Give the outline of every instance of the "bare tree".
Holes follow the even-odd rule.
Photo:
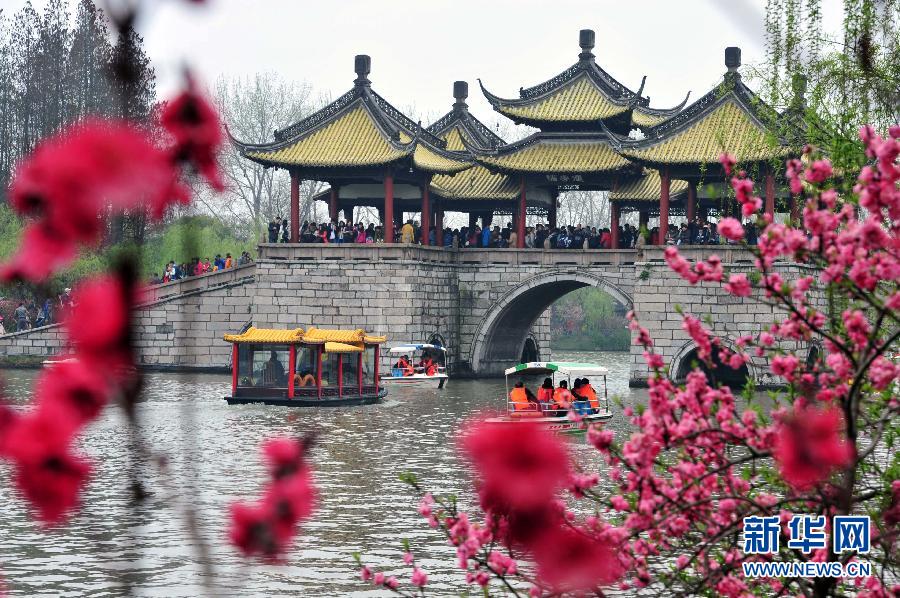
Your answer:
[[[222,77],[217,80],[215,91],[215,101],[233,137],[243,142],[258,143],[270,141],[275,130],[297,122],[323,104],[323,99],[314,99],[310,85],[284,80],[274,72],[263,72],[250,77],[229,79]],[[289,215],[290,178],[287,172],[261,166],[242,157],[234,147],[228,147],[220,158],[229,191],[216,197],[202,195],[201,202],[212,214],[229,222],[244,221],[253,238],[258,238],[262,232],[264,220]],[[322,187],[321,183],[304,180],[301,189],[301,220],[310,218],[312,198]]]

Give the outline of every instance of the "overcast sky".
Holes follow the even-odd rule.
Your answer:
[[[688,90],[695,101],[722,78],[725,46],[741,46],[744,64],[764,60],[764,0],[210,0],[198,6],[184,0],[145,0],[146,12],[139,26],[158,75],[158,93],[163,99],[178,86],[182,66],[189,65],[200,78],[211,84],[219,76],[243,76],[266,70],[275,71],[287,79],[309,82],[315,91],[336,97],[352,86],[354,54],[371,55],[373,88],[401,110],[414,106],[419,116],[440,116],[452,105],[452,81],[460,79],[470,82],[470,108],[478,116],[493,120],[492,111],[478,89],[477,78],[481,78],[489,90],[502,97],[516,97],[521,86],[532,86],[564,70],[577,60],[579,28],[595,29],[597,63],[628,87],[638,89],[642,75],[648,75],[645,91],[655,108],[678,104]],[[826,30],[838,27],[841,17],[839,0],[823,1]],[[0,5],[14,13],[26,0],[0,0]],[[33,1],[40,9],[45,0]]]

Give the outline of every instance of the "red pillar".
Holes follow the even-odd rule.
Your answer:
[[[288,382],[288,398],[293,399],[295,395],[295,383],[296,361],[296,345],[290,345],[289,350],[289,359]]]
[[[517,248],[525,248],[525,234],[526,212],[526,197],[525,178],[521,176],[520,183],[520,189],[518,206],[518,210],[516,216]]]
[[[385,243],[394,243],[394,216],[393,193],[393,174],[389,171],[385,174],[384,181],[384,218],[383,222]]]
[[[290,239],[291,243],[299,243],[300,212],[299,199],[299,173],[295,172],[291,172],[291,194],[290,211],[291,215],[290,230]]]
[[[765,213],[773,217],[774,217],[775,203],[775,189],[774,174],[771,168],[767,168],[765,179]]]
[[[661,173],[660,207],[659,228],[659,237],[657,240],[660,245],[664,245],[668,227],[669,211],[670,189],[670,177],[668,168],[664,168]]]
[[[363,395],[363,352],[359,352],[357,357],[358,387],[358,391],[359,395]]]
[[[687,220],[690,221],[694,220],[696,215],[696,193],[697,189],[695,183],[689,182],[687,191],[686,216]]]
[[[239,350],[237,343],[233,343],[232,360],[232,369],[233,367],[232,376],[232,396],[235,396],[238,383]]]
[[[438,206],[435,211],[435,221],[436,241],[436,245],[441,248],[444,244],[443,232],[443,209]]]
[[[424,247],[430,245],[429,241],[431,222],[430,193],[428,184],[427,183],[422,186],[421,226],[421,243]]]
[[[619,249],[619,232],[620,206],[615,202],[610,202],[611,223],[610,224],[611,248],[614,249]]]
[[[332,223],[336,223],[338,219],[339,206],[338,205],[338,195],[337,190],[333,185],[330,192],[329,203],[329,218]]]
[[[375,345],[374,366],[375,390],[377,395],[379,388],[379,383],[380,349],[380,345]]]
[[[338,397],[343,396],[343,361],[344,353],[338,353]]]
[[[317,373],[316,377],[317,385],[317,395],[320,400],[322,396],[322,358],[324,347],[324,345],[319,345],[317,351]]]

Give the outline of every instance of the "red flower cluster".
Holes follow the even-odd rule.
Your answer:
[[[287,438],[270,439],[264,443],[262,450],[271,478],[262,498],[255,505],[239,502],[231,504],[231,526],[229,532],[230,541],[246,556],[259,556],[269,561],[278,561],[283,559],[292,542],[299,524],[309,518],[314,508],[316,493],[311,470],[306,461],[307,441]]]
[[[536,563],[539,583],[556,591],[584,592],[609,583],[621,576],[622,568],[609,541],[599,537],[595,530],[574,525],[557,501],[558,492],[570,486],[580,488],[580,477],[572,471],[566,446],[555,436],[534,423],[508,424],[478,423],[471,427],[462,439],[461,450],[477,470],[480,502],[494,531],[494,536],[510,548],[516,547],[531,555]]]
[[[838,468],[846,467],[854,458],[853,447],[847,443],[843,436],[843,418],[839,410],[833,407],[822,409],[798,406],[793,413],[783,417],[777,431],[773,454],[778,466],[782,478],[796,490],[806,490],[824,481]]]
[[[19,278],[38,282],[73,259],[80,244],[93,245],[99,242],[103,231],[104,215],[108,207],[118,211],[150,206],[157,212],[175,201],[186,201],[188,196],[167,154],[152,143],[146,131],[126,121],[87,120],[41,142],[27,160],[17,167],[10,189],[10,203],[22,216],[37,218],[27,229],[20,252],[4,270],[4,279]]]
[[[191,164],[217,192],[225,189],[217,163],[216,155],[223,140],[222,125],[215,110],[209,102],[195,90],[193,82],[189,82],[189,88],[166,105],[161,114],[160,121],[165,130],[174,138],[175,144],[171,150],[174,160]]]

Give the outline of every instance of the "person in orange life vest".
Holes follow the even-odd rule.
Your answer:
[[[429,376],[435,375],[436,371],[436,367],[430,355],[426,353],[423,356],[419,364],[419,367],[423,368],[424,373]]]
[[[573,398],[573,409],[580,415],[587,415],[592,413],[587,396],[584,393],[584,389],[583,380],[576,378],[571,391]]]
[[[568,388],[568,383],[565,379],[559,382],[559,387],[555,389],[553,396],[553,404],[552,409],[559,411],[564,411],[568,410],[573,400],[573,396]]]
[[[524,387],[524,383],[520,379],[515,385],[510,394],[510,401],[515,411],[530,411],[535,410],[534,403],[537,403],[537,398],[528,389]]]
[[[414,374],[414,367],[410,361],[408,356],[404,354],[400,359],[397,364],[397,368],[403,370],[403,376],[410,376]]]
[[[553,380],[549,378],[544,378],[544,382],[538,389],[537,399],[538,401],[538,405],[542,411],[552,408],[550,406],[553,401]]]
[[[582,381],[581,393],[589,402],[593,409],[599,411],[600,406],[598,397],[596,392],[591,385],[588,378],[583,378]]]

